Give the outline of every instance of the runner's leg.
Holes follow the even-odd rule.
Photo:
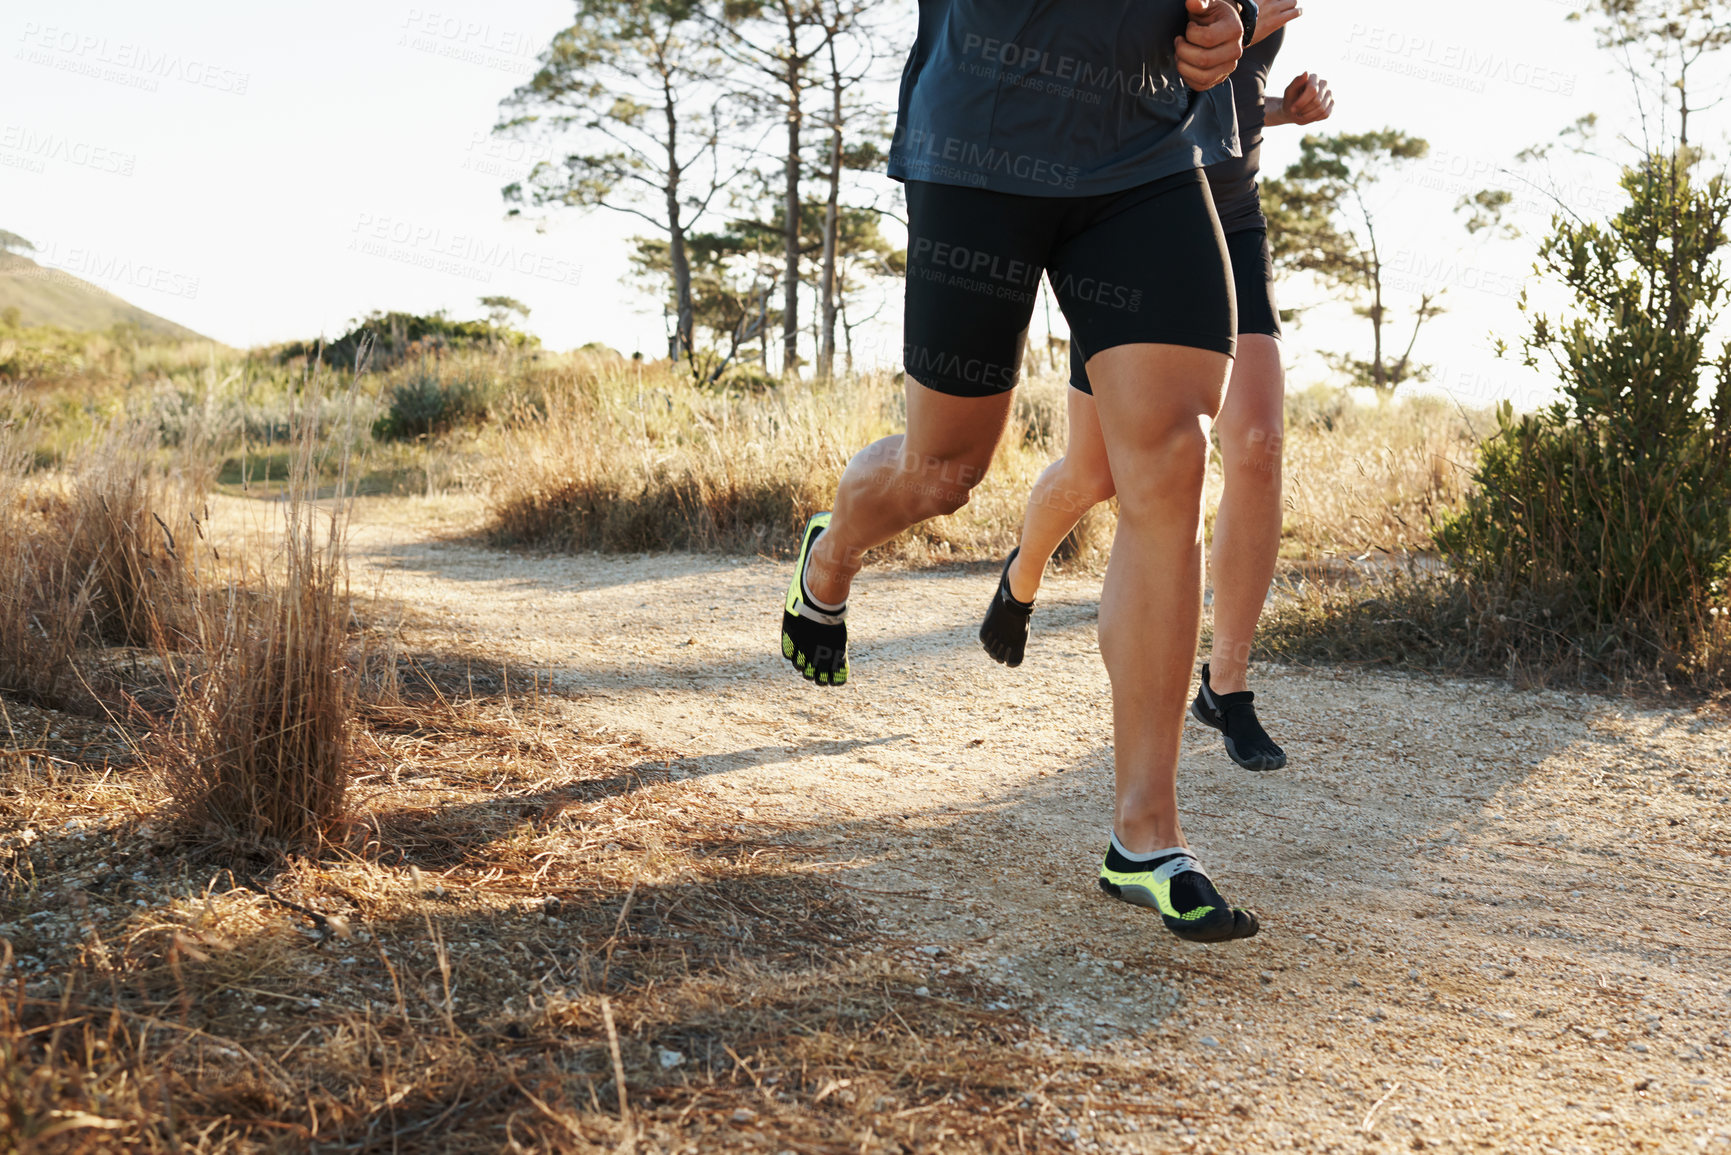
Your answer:
[[[1202,498],[1209,443],[1208,421],[1218,412],[1232,359],[1212,350],[1171,345],[1137,344],[1106,348],[1088,362],[1109,462],[1117,483],[1118,521],[1099,609],[1099,641],[1113,691],[1116,790],[1115,831],[1125,849],[1135,854],[1186,845],[1178,814],[1176,776],[1184,711],[1200,629],[1202,577]]]
[[[1013,395],[1010,390],[984,397],[954,396],[931,389],[907,378],[908,432],[878,440],[856,454],[842,475],[830,524],[815,546],[806,578],[811,595],[827,603],[844,603],[864,553],[924,520],[954,512],[966,504],[972,489],[983,479],[1007,421]]]
[[[1065,454],[1043,471],[1030,493],[1017,555],[1009,568],[1009,583],[1014,596],[1027,603],[1035,599],[1047,564],[1059,545],[1091,507],[1112,497],[1115,491],[1093,396],[1074,388],[1067,388],[1068,436]]]
[[[1231,380],[1216,426],[1224,473],[1224,486],[1215,521],[1209,571],[1214,591],[1210,682],[1213,692],[1224,694],[1246,690],[1248,666],[1256,626],[1267,597],[1277,563],[1282,523],[1282,448],[1284,429],[1284,391],[1279,340],[1261,334],[1241,334]]]
[[[1226,246],[1206,184],[1197,173],[1182,179],[1156,182],[1075,214],[1050,264],[1053,287],[1079,348],[1093,353],[1085,367],[1118,500],[1118,522],[1101,599],[1098,633],[1113,692],[1116,793],[1112,837],[1098,869],[1101,889],[1121,901],[1158,909],[1166,929],[1181,939],[1211,943],[1254,936],[1260,926],[1254,913],[1228,904],[1186,844],[1179,817],[1176,781],[1184,705],[1200,626],[1202,583],[1202,502],[1211,420],[1218,411],[1229,374],[1237,325]]]
[[[1006,423],[1037,291],[1051,244],[1070,200],[1007,195],[982,189],[910,181],[906,184],[909,236],[904,312],[907,432],[879,440],[854,456],[844,473],[829,520],[798,568],[804,591],[790,587],[788,620],[802,636],[793,640],[795,666],[801,642],[809,642],[845,664],[845,601],[866,552],[923,520],[959,510],[985,475]],[[831,618],[822,631],[795,623],[802,595],[814,603],[810,616]]]
[[[1238,357],[1217,427],[1226,480],[1216,521],[1211,557],[1214,592],[1214,626],[1210,660],[1203,664],[1200,689],[1190,711],[1199,721],[1222,732],[1227,757],[1241,767],[1258,773],[1284,768],[1287,755],[1263,728],[1246,683],[1254,633],[1277,563],[1282,517],[1281,486],[1284,392],[1271,254],[1264,229],[1238,231],[1225,238],[1233,266],[1239,325]]]

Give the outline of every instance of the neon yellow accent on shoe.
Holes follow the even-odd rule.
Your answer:
[[[805,603],[803,589],[803,575],[809,563],[812,547],[816,538],[829,526],[832,515],[829,511],[813,515],[804,532],[794,572],[787,591],[784,608],[787,613],[811,618],[831,624],[828,620],[833,617]]]
[[[1107,894],[1133,905],[1158,910],[1167,931],[1186,941],[1209,943],[1253,937],[1259,932],[1259,920],[1252,911],[1208,903],[1187,911],[1179,911],[1171,898],[1172,881],[1181,874],[1192,872],[1201,875],[1208,892],[1217,895],[1212,883],[1195,859],[1185,854],[1177,854],[1150,870],[1125,872],[1110,869],[1105,858],[1101,862],[1099,885]]]
[[[785,598],[781,638],[781,654],[807,679],[823,686],[843,686],[848,680],[845,608],[832,612],[811,604],[804,593],[804,576],[817,538],[830,525],[831,513],[825,512],[813,516],[805,528],[794,572]]]
[[[1100,876],[1102,884],[1115,889],[1114,895],[1136,905],[1156,908],[1166,918],[1189,922],[1206,918],[1218,908],[1208,904],[1187,912],[1179,912],[1171,900],[1171,880],[1178,874],[1188,871],[1202,872],[1194,859],[1184,855],[1179,855],[1152,869],[1135,872],[1120,872],[1109,869],[1105,857],[1101,861]]]

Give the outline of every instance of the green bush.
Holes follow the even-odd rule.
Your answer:
[[[389,387],[383,399],[385,411],[373,422],[373,436],[380,441],[399,441],[443,434],[455,428],[484,423],[489,416],[495,391],[489,382],[467,374],[446,378],[433,369],[424,368],[401,378]]]
[[[1584,650],[1630,655],[1667,678],[1713,682],[1725,673],[1714,619],[1726,600],[1725,580],[1731,564],[1731,345],[1710,360],[1707,342],[1727,286],[1715,254],[1725,243],[1731,196],[1723,177],[1693,180],[1692,161],[1654,154],[1622,177],[1629,204],[1604,225],[1560,216],[1540,250],[1540,267],[1572,291],[1572,315],[1558,321],[1521,304],[1533,325],[1523,345],[1527,364],[1555,367],[1563,398],[1539,413],[1518,416],[1505,404],[1496,431],[1480,448],[1475,491],[1437,537],[1469,582],[1497,598],[1543,604],[1551,631],[1562,631]]]
[[[721,391],[730,391],[743,394],[766,394],[779,388],[782,384],[782,379],[770,373],[757,364],[745,361],[729,367],[712,386]]]
[[[386,369],[421,356],[473,349],[533,350],[539,346],[539,338],[491,320],[462,321],[449,318],[441,311],[425,315],[376,311],[353,322],[350,331],[331,341],[297,341],[272,348],[275,359],[285,362],[294,358],[317,358],[334,367],[348,370],[363,362],[374,369]]]

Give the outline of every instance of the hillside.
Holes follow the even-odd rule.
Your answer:
[[[105,290],[61,270],[46,268],[19,254],[0,252],[0,314],[15,307],[22,325],[51,325],[79,331],[101,331],[121,323],[132,323],[147,332],[176,340],[210,340],[202,335],[138,307]]]

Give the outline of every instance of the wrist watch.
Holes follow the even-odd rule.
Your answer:
[[[1243,45],[1249,48],[1254,37],[1258,13],[1257,5],[1254,0],[1236,0],[1238,9],[1244,28]]]

